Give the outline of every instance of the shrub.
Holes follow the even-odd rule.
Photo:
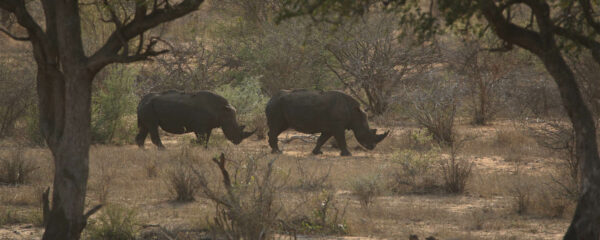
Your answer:
[[[99,143],[114,143],[118,144],[129,143],[134,139],[136,125],[127,121],[126,117],[135,113],[137,102],[133,87],[137,70],[129,67],[119,65],[108,68],[106,73],[99,76],[107,75],[102,81],[98,81],[99,85],[96,88],[92,98],[92,141]]]
[[[218,157],[212,159],[218,166],[222,176],[225,193],[221,193],[209,185],[207,178],[207,173],[198,169],[194,169],[201,189],[205,196],[216,204],[216,215],[212,222],[209,223],[214,238],[239,239],[270,239],[276,226],[278,215],[281,209],[275,206],[275,201],[278,197],[278,192],[285,185],[277,182],[273,174],[274,169],[273,166],[275,159],[271,159],[264,169],[259,168],[258,163],[261,157],[250,156],[244,161],[235,164],[236,169],[234,169],[235,175],[231,177],[226,166],[227,159],[223,153]]]
[[[534,176],[522,173],[520,170],[520,165],[517,165],[516,175],[509,187],[509,192],[513,200],[513,207],[515,212],[520,215],[531,215],[543,217],[548,217],[552,218],[563,217],[575,205],[576,200],[567,195],[561,194],[557,194],[557,186],[556,182],[547,182],[545,176]]]
[[[289,221],[283,222],[284,228],[295,233],[308,234],[335,235],[342,235],[347,234],[349,230],[345,218],[347,203],[341,208],[340,203],[335,197],[335,193],[328,191],[322,191],[315,199],[312,204],[311,211],[308,216],[304,215],[299,216]]]
[[[0,210],[0,226],[15,224],[18,224],[23,222],[23,220],[21,216],[19,216],[13,208],[9,208],[1,207]]]
[[[392,157],[393,170],[392,175],[392,181],[390,187],[393,192],[401,192],[406,191],[419,193],[428,192],[438,188],[437,178],[435,175],[435,166],[438,162],[440,157],[440,153],[438,148],[431,148],[433,149],[423,152],[412,150],[404,150],[394,153]]]
[[[7,61],[3,58],[0,64],[0,139],[11,135],[18,120],[26,114],[27,110],[34,102],[34,84],[35,76],[31,74],[33,71],[26,66],[10,66],[12,65],[11,61]]]
[[[298,188],[305,191],[319,191],[330,187],[328,181],[330,174],[331,166],[328,167],[327,171],[323,173],[323,172],[319,173],[318,171],[307,171],[303,166],[304,164],[297,160],[297,168],[299,176],[298,178],[299,183]]]
[[[581,186],[580,177],[580,161],[576,154],[576,142],[574,130],[570,124],[556,120],[545,122],[538,126],[529,126],[529,132],[530,134],[540,146],[552,152],[560,161],[556,167],[558,174],[558,176],[554,178],[558,184],[563,186],[560,191],[560,194],[567,195],[574,199],[578,199]]]
[[[444,187],[447,192],[452,193],[462,193],[465,189],[467,181],[471,175],[473,163],[474,162],[458,157],[458,153],[464,144],[468,140],[464,138],[460,140],[454,140],[451,145],[450,150],[450,156],[446,159],[441,161],[441,168],[444,178]]]
[[[379,173],[374,175],[369,175],[360,177],[354,180],[351,184],[352,192],[358,197],[359,201],[363,207],[367,208],[371,204],[372,204],[375,198],[380,195],[382,190],[381,187],[381,182]]]
[[[424,85],[409,94],[409,101],[411,106],[408,110],[408,114],[422,127],[426,128],[432,135],[434,140],[441,144],[450,144],[454,138],[454,120],[459,104],[459,99],[458,97],[459,89],[458,85],[448,80],[442,80],[434,81],[430,79],[423,84]],[[432,76],[434,73],[430,73]]]
[[[194,158],[191,153],[189,148],[184,146],[173,158],[171,168],[167,172],[167,183],[169,187],[169,191],[175,196],[175,201],[182,202],[187,202],[195,200],[194,196],[198,189],[198,180],[191,168]]]
[[[33,163],[29,159],[24,156],[24,150],[22,146],[18,146],[15,148],[10,150],[10,152],[4,156],[0,156],[0,183],[13,185],[22,184],[28,181],[31,175],[36,168]]]
[[[101,214],[95,219],[90,219],[88,227],[86,228],[86,232],[89,239],[98,240],[132,240],[136,239],[139,224],[136,218],[137,216],[136,211],[117,205],[109,205],[104,207]]]
[[[239,120],[243,123],[251,124],[251,129],[257,129],[256,134],[259,139],[264,139],[267,130],[266,121],[264,110],[268,100],[268,97],[262,93],[260,83],[258,77],[249,77],[237,84],[230,84],[224,85],[216,89],[216,92],[228,100],[230,104],[234,106]]]

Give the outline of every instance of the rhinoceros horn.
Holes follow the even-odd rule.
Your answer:
[[[256,132],[256,128],[254,131],[249,132],[245,132],[243,131],[245,127],[245,125],[241,125],[240,128],[241,135],[242,139],[244,139],[250,136]]]
[[[376,142],[378,143],[388,136],[388,135],[390,132],[389,130],[385,132],[385,133],[377,135],[376,133]]]

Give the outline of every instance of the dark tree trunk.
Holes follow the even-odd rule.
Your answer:
[[[48,204],[44,203],[44,223],[47,227],[42,239],[70,240],[79,238],[90,215],[97,211],[101,206],[94,207],[84,215],[86,185],[88,180],[91,112],[91,85],[95,74],[107,65],[115,62],[126,63],[140,61],[166,52],[152,50],[156,42],[151,40],[144,49],[144,32],[163,23],[176,19],[198,9],[203,0],[182,0],[175,4],[161,7],[155,4],[149,9],[150,4],[143,1],[131,1],[136,3],[134,18],[121,21],[112,7],[103,5],[111,14],[110,22],[114,23],[117,29],[112,33],[103,46],[89,57],[85,56],[81,34],[79,0],[41,0],[45,21],[45,28],[41,27],[28,11],[24,0],[0,0],[0,8],[15,15],[19,24],[27,30],[28,37],[17,37],[7,32],[13,39],[31,42],[34,57],[38,67],[37,78],[37,86],[39,105],[40,129],[54,157],[55,169],[52,207],[48,210]],[[136,53],[131,54],[128,50],[129,41],[136,37],[140,39]],[[97,2],[92,4],[110,4]]]
[[[64,91],[58,89],[52,92],[54,98],[65,98],[63,106],[53,106],[47,102],[40,101],[40,107],[49,111],[60,112],[64,106],[64,125],[69,127],[64,128],[61,134],[51,136],[47,140],[54,157],[55,169],[52,206],[43,239],[79,239],[87,220],[83,213],[85,204],[86,186],[88,175],[90,135],[91,78],[89,74],[76,74],[60,79],[47,79],[48,75],[37,77],[47,81],[64,83]]]

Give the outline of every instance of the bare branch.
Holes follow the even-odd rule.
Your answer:
[[[163,8],[154,9],[150,14],[143,17],[134,18],[131,22],[123,25],[121,31],[116,31],[112,34],[101,48],[89,58],[88,65],[88,69],[93,72],[97,72],[103,67],[117,60],[124,60],[116,57],[123,46],[119,36],[120,34],[127,41],[158,25],[175,19],[198,9],[203,0],[184,0],[173,6],[168,5]],[[134,60],[142,60],[146,58],[136,58],[126,57],[127,61]],[[138,12],[138,16],[142,15]]]
[[[29,36],[25,37],[20,37],[15,35],[11,33],[7,30],[3,28],[0,28],[0,32],[1,32],[5,34],[11,38],[17,41],[29,41],[32,39]]]

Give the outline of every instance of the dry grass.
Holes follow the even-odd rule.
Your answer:
[[[439,191],[415,193],[410,191],[391,193],[385,189],[365,209],[351,183],[362,176],[381,174],[384,187],[391,170],[400,166],[393,159],[400,149],[409,149],[417,154],[427,153],[428,147],[414,145],[410,147],[404,130],[397,129],[373,151],[352,150],[353,157],[338,157],[339,150],[324,146],[322,155],[314,156],[309,153],[315,144],[296,141],[285,145],[285,151],[273,165],[273,177],[287,178],[287,187],[280,189],[275,205],[282,208],[278,218],[285,222],[276,227],[276,232],[319,235],[342,234],[392,239],[407,239],[411,233],[421,237],[432,236],[441,239],[557,239],[566,231],[572,211],[572,201],[553,197],[551,159],[543,158],[542,150],[533,145],[519,147],[520,151],[514,156],[523,160],[505,161],[506,154],[519,145],[497,139],[513,138],[525,145],[530,143],[530,139],[521,140],[516,131],[497,138],[497,132],[507,126],[502,124],[482,127],[458,126],[459,133],[480,134],[480,138],[468,143],[460,156],[473,162],[472,175],[467,182],[465,192],[459,195],[449,195]],[[200,146],[189,146],[189,136],[166,136],[164,140],[167,150],[161,152],[150,146],[143,151],[132,145],[120,146],[96,146],[91,149],[88,200],[89,207],[103,201],[120,205],[138,212],[136,219],[140,226],[158,226],[171,234],[206,231],[215,214],[215,204],[197,193],[193,202],[176,203],[170,190],[168,169],[178,165],[173,156],[181,153],[180,146],[187,145],[191,154],[197,157],[195,166],[206,171],[207,183],[215,189],[222,189],[222,178],[211,158],[223,152],[232,159],[243,159],[249,155],[264,154],[271,156],[266,142],[248,139],[238,146],[217,140],[206,149]],[[12,215],[7,215],[5,225],[0,228],[0,239],[11,239],[12,230],[23,231],[21,226],[8,223],[35,222],[35,215],[39,210],[39,191],[52,183],[52,164],[49,151],[40,149],[26,149],[25,154],[38,169],[30,183],[14,187],[0,186],[0,209],[9,209]],[[531,183],[527,211],[520,215],[516,212],[514,188],[517,171]],[[111,175],[108,197],[101,197],[103,176]],[[244,176],[245,164],[230,168],[231,176]],[[32,238],[39,238],[42,230],[36,227]],[[221,132],[215,131],[215,139],[222,138]],[[446,149],[438,153],[447,157]],[[515,162],[520,162],[518,171]],[[3,228],[11,231],[1,232]],[[497,140],[503,144],[494,144]],[[432,168],[440,168],[434,164]]]

